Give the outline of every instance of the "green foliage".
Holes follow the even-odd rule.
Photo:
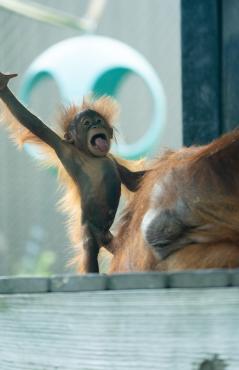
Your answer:
[[[31,261],[31,264],[25,263],[22,264],[19,268],[17,272],[17,275],[28,275],[28,274],[32,276],[48,276],[52,275],[52,268],[56,260],[56,253],[51,250],[44,250],[37,258],[35,261]]]

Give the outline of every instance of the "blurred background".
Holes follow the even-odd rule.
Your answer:
[[[64,226],[65,219],[57,210],[56,204],[59,198],[58,186],[55,176],[49,171],[41,169],[35,160],[24,151],[19,152],[8,138],[4,128],[0,127],[0,275],[25,274],[45,275],[70,271],[66,264],[72,254]],[[154,155],[163,148],[179,148],[182,144],[181,63],[180,0],[175,0],[107,0],[95,34],[111,37],[126,43],[142,54],[154,68],[161,81],[166,99],[166,126]],[[62,40],[80,35],[79,31],[69,27],[59,27],[25,17],[0,7],[0,70],[4,72],[16,72],[20,75],[11,85],[14,92],[18,94],[22,76],[34,59],[49,47]],[[117,98],[121,105],[120,132],[127,142],[133,142],[147,130],[152,111],[152,103],[148,88],[138,76],[130,76],[124,83]],[[45,81],[33,93],[29,108],[46,122],[52,122],[55,118],[61,99],[56,86],[53,81]],[[89,0],[70,0],[66,1],[46,0],[37,2],[82,18],[89,7]],[[85,74],[83,69],[79,74],[79,83],[81,74]]]

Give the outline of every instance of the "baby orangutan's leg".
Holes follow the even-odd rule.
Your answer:
[[[80,272],[85,273],[98,273],[99,271],[98,260],[99,248],[99,244],[98,244],[93,232],[92,231],[88,224],[83,225],[83,250],[81,251],[82,255],[81,260]]]

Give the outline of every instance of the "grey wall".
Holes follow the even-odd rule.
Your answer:
[[[65,270],[65,265],[70,254],[69,243],[62,226],[64,219],[56,210],[55,204],[58,199],[56,179],[48,172],[40,169],[26,153],[18,152],[8,139],[6,133],[1,128],[0,136],[0,274],[37,273],[60,272]],[[159,74],[166,94],[168,107],[167,116],[167,127],[162,140],[164,146],[177,148],[181,146],[182,139],[181,120],[181,77],[180,44],[180,0],[109,0],[99,26],[98,34],[113,37],[127,43],[143,54],[150,62]],[[18,72],[20,77],[35,57],[41,53],[48,47],[65,38],[76,36],[77,32],[66,29],[62,29],[36,22],[0,9],[0,70],[5,71]],[[146,88],[138,78],[132,76],[124,85],[120,94],[119,99],[122,105],[122,129],[127,140],[131,141],[144,132],[150,116],[151,102]],[[55,88],[52,83],[48,83],[38,89],[34,94],[32,101],[32,109],[46,121],[51,120],[59,102],[59,97]],[[46,0],[41,3],[75,14],[81,15],[86,7],[87,1],[68,0],[67,2],[60,2],[56,0]],[[12,86],[16,92],[18,88],[19,78]],[[134,121],[139,125],[140,129],[135,130]]]

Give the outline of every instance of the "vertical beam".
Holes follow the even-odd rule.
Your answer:
[[[182,48],[182,79],[183,101],[183,137],[185,145],[200,144],[204,144],[209,142],[218,136],[221,132],[222,119],[221,110],[221,21],[220,0],[181,0],[181,26]]]
[[[223,69],[223,117],[224,125],[223,130],[227,131],[232,129],[239,125],[239,21],[238,23],[239,15],[239,0],[222,0],[222,10],[223,18],[222,20],[223,24],[222,29],[222,47]]]

